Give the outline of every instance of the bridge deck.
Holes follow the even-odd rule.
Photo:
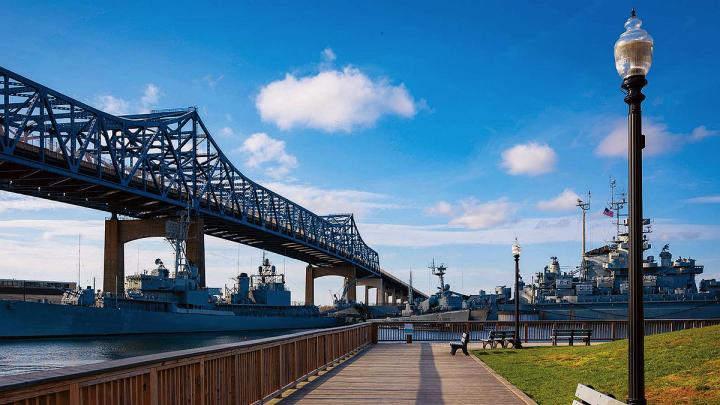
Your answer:
[[[526,404],[523,400],[472,358],[464,356],[461,352],[453,358],[450,354],[448,344],[413,343],[409,344],[377,344],[352,359],[304,386],[283,400],[281,404],[339,404],[369,403],[414,404]]]

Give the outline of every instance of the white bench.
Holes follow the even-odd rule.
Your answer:
[[[610,396],[597,391],[590,386],[586,386],[582,384],[578,384],[575,395],[580,400],[573,400],[572,405],[626,405],[626,404]]]

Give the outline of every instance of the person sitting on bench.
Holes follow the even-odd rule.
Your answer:
[[[467,350],[467,345],[470,339],[469,334],[470,333],[467,332],[463,333],[460,342],[451,342],[450,345],[451,349],[451,353],[454,357],[458,349],[462,349],[463,353],[467,356],[469,356],[469,354]]]

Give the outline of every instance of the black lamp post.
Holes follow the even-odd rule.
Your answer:
[[[641,115],[641,104],[645,97],[640,90],[647,84],[645,77],[652,63],[653,47],[653,39],[641,26],[642,22],[633,9],[630,17],[625,24],[626,31],[621,35],[614,47],[615,65],[619,74],[623,79],[622,87],[626,92],[625,102],[629,105],[628,120],[628,147],[629,205],[628,228],[629,283],[628,332],[629,341],[628,360],[628,404],[646,404],[644,393],[644,321],[643,298],[643,255],[644,249],[642,203],[642,150],[645,145],[645,138],[642,134]]]
[[[512,253],[514,258],[515,264],[515,297],[514,301],[515,305],[514,325],[515,341],[515,348],[522,348],[520,336],[520,307],[519,274],[519,261],[521,250],[521,248],[516,238],[512,246]]]

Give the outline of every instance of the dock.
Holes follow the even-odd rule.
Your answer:
[[[522,404],[533,403],[530,399],[523,400],[517,391],[506,385],[472,356],[465,356],[461,353],[451,357],[448,345],[439,343],[383,343],[371,346],[327,373],[301,387],[282,400],[280,404],[356,404],[379,403],[406,404]]]
[[[512,330],[512,322],[498,321],[438,322],[379,320],[332,328],[298,332],[255,340],[162,353],[44,371],[0,377],[0,405],[42,403],[61,405],[172,405],[178,403],[204,405],[258,404],[273,402],[307,404],[339,403],[344,404],[371,403],[403,404],[410,403],[437,404],[534,404],[532,400],[473,356],[465,356],[460,352],[452,356],[447,342],[459,340],[461,333],[466,332],[471,336],[470,349],[482,349],[480,342],[490,331]],[[524,344],[548,344],[551,329],[591,328],[594,343],[626,338],[626,321],[543,321],[523,320],[519,326]],[[646,335],[720,324],[720,320],[645,320]],[[405,343],[408,326],[412,329],[412,344]]]

